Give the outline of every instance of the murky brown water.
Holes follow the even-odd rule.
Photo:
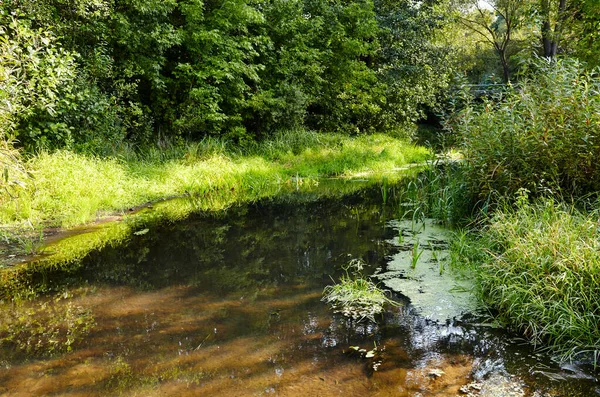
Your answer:
[[[423,317],[401,296],[396,297],[406,304],[389,310],[378,324],[356,324],[333,312],[320,300],[323,288],[340,274],[340,265],[352,258],[364,258],[371,272],[387,264],[399,248],[388,242],[397,232],[389,223],[394,211],[382,208],[378,189],[341,200],[334,199],[303,203],[266,203],[232,210],[215,216],[197,215],[183,223],[149,226],[149,233],[133,237],[129,245],[106,249],[86,260],[86,270],[60,282],[73,296],[54,302],[50,297],[44,309],[59,307],[51,313],[84,312],[94,317],[95,324],[70,352],[35,358],[16,349],[14,344],[5,345],[0,363],[0,396],[90,396],[113,395],[142,396],[331,396],[335,395],[356,396],[600,396],[594,372],[579,366],[558,366],[546,355],[534,352],[530,346],[504,332],[463,319],[436,322]],[[374,357],[366,358],[350,346],[376,351]],[[26,304],[38,308],[41,301]],[[72,315],[67,322],[83,318]]]

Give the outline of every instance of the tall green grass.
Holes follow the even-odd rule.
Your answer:
[[[583,213],[570,206],[551,199],[545,199],[531,204],[523,193],[518,197],[516,207],[505,204],[491,216],[487,225],[479,234],[478,238],[469,237],[463,234],[453,245],[453,260],[474,269],[478,276],[480,298],[498,313],[498,318],[504,323],[524,334],[536,344],[550,348],[563,360],[578,358],[592,359],[595,365],[600,355],[600,241],[600,212]]]
[[[241,200],[258,198],[268,186],[284,183],[293,177],[310,178],[333,176],[345,176],[360,172],[378,172],[389,171],[408,163],[424,161],[430,153],[424,148],[414,146],[408,142],[381,135],[362,136],[355,138],[333,134],[319,134],[307,131],[294,131],[278,134],[271,140],[254,144],[244,148],[235,147],[226,141],[208,138],[200,142],[163,148],[152,148],[139,153],[128,149],[111,158],[103,158],[66,151],[39,154],[32,157],[24,167],[33,174],[33,180],[13,197],[6,195],[0,196],[0,222],[4,228],[60,226],[69,227],[93,221],[107,213],[122,211],[149,202],[172,196],[190,195],[207,198],[216,192],[226,191]]]
[[[436,167],[431,167],[416,175],[396,196],[400,217],[411,219],[417,224],[425,217],[432,217],[445,224],[464,227],[455,231],[450,250],[450,266],[478,280],[474,291],[481,301],[489,307],[501,323],[526,336],[537,346],[550,349],[562,360],[577,359],[592,360],[595,365],[600,356],[600,209],[585,213],[559,199],[548,198],[531,200],[526,190],[522,189],[514,196],[500,199],[492,206],[484,202],[476,203],[466,180],[465,167],[459,164],[447,164]],[[419,248],[415,245],[413,255]]]
[[[533,64],[529,76],[521,80],[518,87],[512,87],[501,101],[489,101],[482,104],[470,104],[449,118],[446,125],[458,136],[468,169],[468,179],[471,190],[482,198],[498,196],[508,198],[522,188],[526,188],[534,195],[546,195],[552,192],[565,196],[595,194],[600,190],[600,167],[597,160],[600,146],[600,78],[596,72],[587,71],[583,65],[573,59],[561,59],[556,61],[540,60]]]
[[[416,222],[426,217],[433,218],[444,225],[455,226],[468,222],[473,216],[474,201],[468,189],[463,166],[460,162],[443,162],[434,161],[422,171],[414,175],[408,182],[405,189],[400,190],[395,197],[398,207],[399,217],[405,219],[412,219]]]

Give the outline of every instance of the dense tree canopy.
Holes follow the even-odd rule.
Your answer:
[[[420,119],[424,106],[433,106],[440,90],[445,87],[451,72],[445,47],[436,45],[434,39],[437,31],[446,21],[433,2],[370,0],[167,0],[11,0],[2,4],[2,26],[8,37],[1,57],[14,57],[7,48],[28,49],[27,39],[35,42],[42,62],[21,61],[35,66],[37,75],[50,79],[39,92],[31,94],[27,112],[10,111],[12,133],[23,145],[57,147],[73,145],[94,148],[118,145],[125,140],[140,142],[151,139],[198,138],[207,135],[219,135],[241,140],[261,138],[277,130],[304,126],[315,130],[352,133],[388,130]],[[23,96],[10,94],[18,85],[14,71],[1,92],[18,103]],[[46,65],[59,65],[66,70],[54,78]]]
[[[390,131],[422,119],[425,111],[435,109],[455,72],[465,73],[476,81],[494,74],[498,66],[507,82],[525,58],[536,54],[553,57],[570,53],[595,66],[598,62],[598,5],[593,0],[489,0],[486,7],[473,0],[164,0],[7,0],[0,5],[0,73],[0,99],[5,104],[0,110],[0,126],[4,138],[17,139],[23,147],[72,147],[99,152],[110,152],[126,142],[139,143],[179,139],[196,139],[209,135],[227,137],[239,142],[267,137],[277,130],[304,127],[320,131],[338,131],[352,134],[377,131]]]

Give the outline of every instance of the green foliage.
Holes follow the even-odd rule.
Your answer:
[[[438,109],[440,96],[447,88],[452,75],[456,69],[456,61],[452,54],[454,48],[445,41],[441,33],[450,20],[449,16],[437,2],[433,1],[416,2],[408,0],[396,1],[376,0],[377,20],[381,30],[379,35],[380,47],[374,62],[381,91],[376,103],[382,108],[380,120],[378,121],[383,128],[390,129],[397,125],[406,125],[425,118],[424,110]]]
[[[190,137],[211,134],[222,134],[244,140],[246,134],[242,116],[243,111],[251,97],[252,90],[259,78],[258,72],[264,67],[256,61],[259,49],[266,38],[252,33],[264,20],[263,15],[246,0],[224,0],[213,3],[192,0],[181,3],[181,11],[185,21],[183,26],[184,44],[188,51],[186,62],[178,63],[174,72],[177,79],[177,85],[190,87],[180,108],[181,113],[174,122],[175,127]]]
[[[594,0],[575,0],[569,13],[570,17],[568,23],[570,30],[569,38],[570,42],[568,46],[574,52],[576,57],[585,62],[591,67],[596,67],[600,66],[600,61],[598,55],[600,52],[600,3]]]
[[[516,209],[506,205],[492,216],[480,239],[463,239],[467,244],[453,246],[453,251],[461,250],[458,261],[478,265],[477,276],[479,280],[481,298],[491,307],[497,310],[501,320],[527,336],[536,344],[547,344],[564,359],[573,358],[581,354],[586,358],[600,355],[598,322],[600,309],[600,295],[597,290],[597,279],[600,273],[598,213],[583,214],[572,208],[548,198],[536,204],[530,204],[526,194],[522,191],[519,196]]]
[[[363,276],[362,271],[365,265],[363,261],[358,258],[349,262],[344,268],[346,274],[341,277],[339,283],[328,286],[324,288],[322,301],[330,305],[337,312],[339,312],[348,317],[358,321],[369,320],[375,323],[376,319],[375,316],[382,313],[385,305],[399,306],[399,303],[392,300],[386,296],[385,292],[374,283]]]
[[[397,197],[399,211],[398,216],[402,219],[412,219],[415,225],[425,218],[432,218],[445,225],[459,225],[468,221],[472,216],[473,200],[468,191],[464,167],[456,162],[449,161],[433,162],[424,170],[415,175],[408,183],[406,188]]]
[[[10,198],[14,198],[16,194],[29,183],[31,179],[31,175],[27,170],[21,159],[20,152],[8,141],[0,134],[0,204]]]
[[[34,140],[38,138],[34,135],[22,136],[17,129],[19,122],[26,120],[35,112],[43,112],[51,115],[55,114],[62,92],[71,82],[75,75],[73,54],[65,51],[57,44],[55,36],[50,32],[32,28],[30,21],[24,18],[17,10],[9,14],[0,9],[0,103],[0,136],[4,139],[12,140],[17,137],[26,140]]]
[[[470,105],[455,116],[450,125],[462,140],[463,149],[467,166],[467,177],[472,191],[483,199],[496,195],[509,196],[524,187],[536,195],[551,192],[559,192],[566,196],[586,194],[600,190],[600,171],[596,160],[600,153],[600,96],[598,90],[599,81],[597,76],[584,70],[577,61],[565,59],[556,62],[538,61],[534,67],[535,72],[523,80],[519,86],[507,94],[505,100],[497,103],[487,102],[481,105]]]
[[[421,107],[434,105],[438,91],[445,86],[448,67],[440,47],[430,43],[443,21],[431,6],[416,6],[408,1],[376,8],[372,0],[355,0],[343,3],[320,0],[302,0],[257,2],[253,0],[219,0],[215,2],[196,0],[143,1],[73,0],[11,0],[0,5],[4,20],[16,19],[19,29],[12,29],[7,37],[25,48],[37,33],[42,63],[37,75],[47,77],[37,84],[35,73],[20,76],[35,85],[49,88],[51,103],[42,95],[37,100],[42,106],[30,106],[29,112],[16,119],[0,114],[0,122],[10,119],[15,135],[28,149],[47,148],[70,148],[98,154],[112,154],[124,145],[219,136],[244,144],[267,137],[277,131],[306,127],[318,130],[350,133],[386,131],[411,122],[422,116]],[[18,102],[20,97],[8,90],[2,96]],[[22,10],[22,16],[9,16],[14,9]],[[63,77],[58,83],[51,80],[55,73]]]

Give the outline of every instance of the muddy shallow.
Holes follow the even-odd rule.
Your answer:
[[[480,319],[453,317],[444,322],[435,316],[423,315],[423,307],[411,305],[407,296],[394,295],[403,305],[389,309],[378,324],[357,324],[333,312],[320,300],[323,287],[339,277],[340,266],[352,258],[361,258],[368,264],[370,273],[394,271],[402,248],[392,242],[398,231],[393,208],[383,207],[379,188],[346,198],[287,203],[267,202],[214,215],[198,215],[178,224],[148,225],[148,232],[133,236],[129,244],[108,248],[85,259],[85,269],[57,282],[71,297],[54,302],[54,294],[27,305],[55,313],[54,317],[66,316],[62,326],[82,318],[76,313],[86,313],[90,326],[77,337],[71,350],[44,356],[43,348],[29,354],[17,349],[18,343],[5,343],[0,361],[0,396],[32,396],[53,395],[76,396],[113,395],[164,396],[253,396],[257,395],[308,396],[344,395],[349,396],[600,396],[595,373],[588,368],[572,365],[561,367],[533,349],[522,340],[481,323]],[[30,343],[51,343],[41,335],[25,335]],[[355,349],[374,350],[374,357],[367,358]],[[4,306],[5,313],[15,308]]]

